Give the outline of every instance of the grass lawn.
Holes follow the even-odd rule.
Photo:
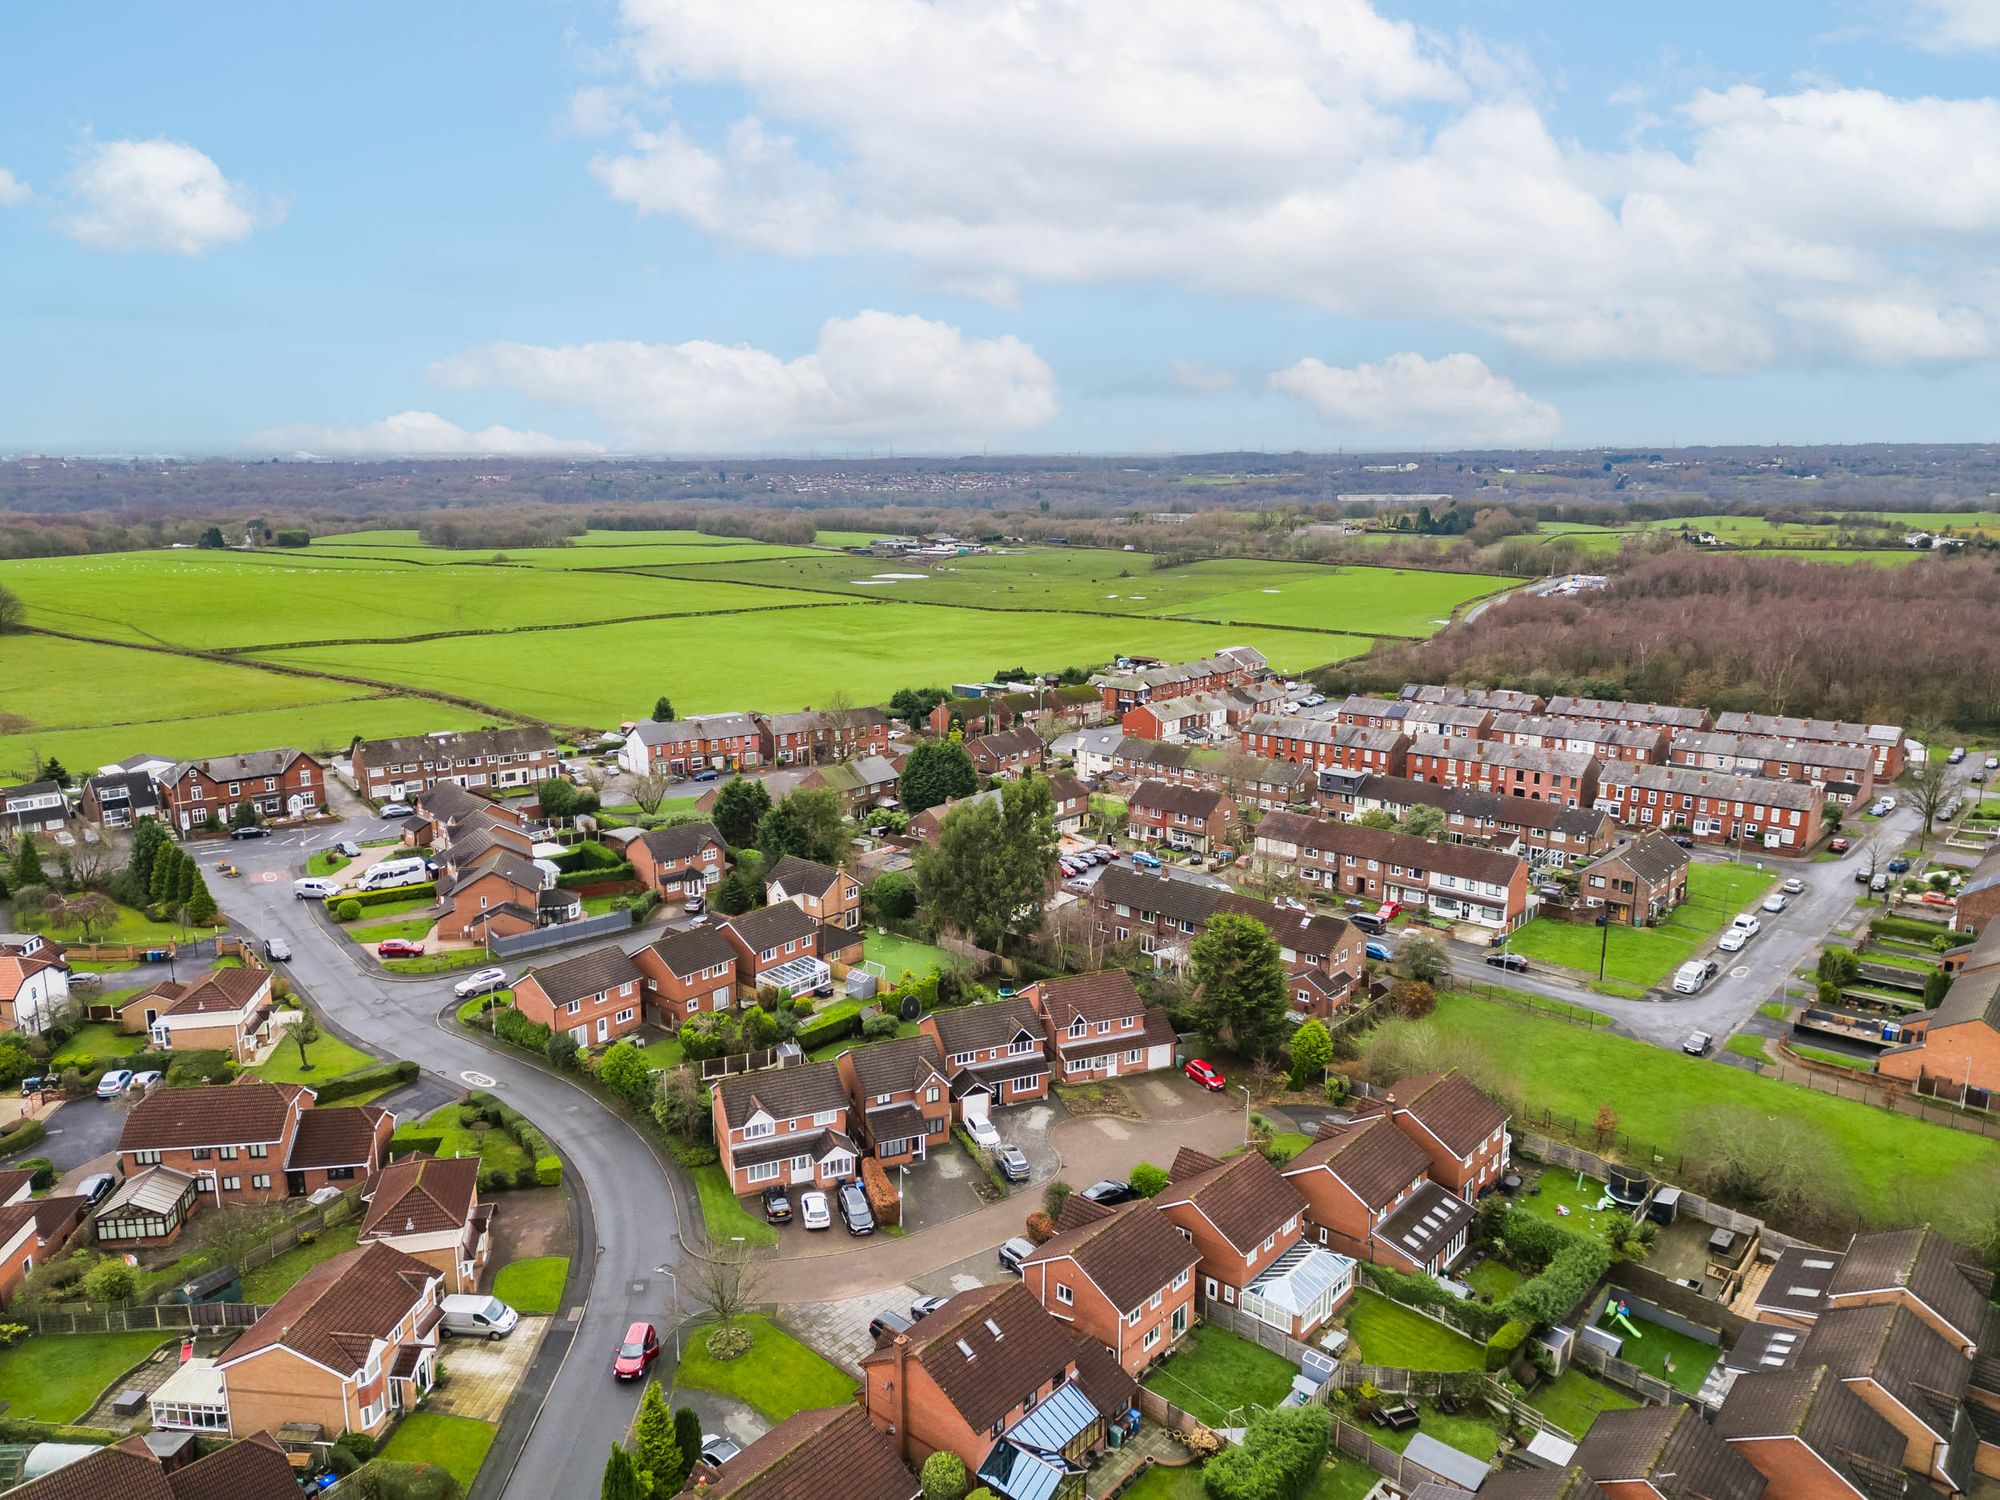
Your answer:
[[[415,1132],[440,1134],[441,1138],[436,1153],[442,1159],[477,1155],[485,1167],[512,1171],[531,1164],[525,1151],[507,1132],[496,1127],[477,1128],[460,1123],[461,1105],[449,1102],[410,1128]]]
[[[346,928],[345,932],[350,941],[364,945],[373,945],[387,939],[401,939],[420,940],[425,938],[437,923],[434,914],[396,920],[387,920]]]
[[[68,1424],[79,1419],[113,1382],[166,1341],[157,1331],[90,1335],[32,1337],[0,1352],[0,1400],[6,1400],[9,1417]]]
[[[750,1245],[759,1246],[773,1245],[777,1242],[776,1230],[758,1215],[752,1213],[732,1191],[727,1175],[718,1163],[698,1168],[694,1175],[706,1229],[710,1239],[720,1244],[740,1238]]]
[[[1156,1466],[1150,1469],[1134,1484],[1123,1492],[1124,1500],[1206,1500],[1206,1491],[1201,1475],[1201,1466],[1192,1464],[1179,1468]]]
[[[1524,1274],[1500,1261],[1489,1256],[1475,1267],[1465,1279],[1474,1289],[1491,1297],[1496,1303],[1502,1300],[1527,1279]]]
[[[1313,1137],[1300,1132],[1278,1132],[1272,1137],[1271,1146],[1284,1162],[1288,1162],[1312,1143]]]
[[[1742,1112],[1746,1118],[1788,1113],[1812,1129],[1833,1157],[1836,1174],[1829,1186],[1837,1203],[1854,1207],[1875,1223],[1909,1223],[1931,1217],[1944,1226],[1959,1220],[1956,1185],[2000,1165],[2000,1144],[1985,1138],[1799,1087],[1595,1030],[1585,1030],[1460,993],[1440,997],[1433,1024],[1463,1040],[1475,1075],[1587,1129],[1601,1102],[1619,1111],[1623,1132],[1664,1152],[1681,1153],[1697,1140],[1701,1123],[1721,1112]],[[1662,1168],[1671,1177],[1683,1167],[1671,1161]],[[1906,1169],[1913,1160],[1926,1164],[1920,1175]],[[1515,1128],[1535,1128],[1530,1120],[1520,1119]]]
[[[1733,1054],[1761,1062],[1770,1060],[1766,1038],[1746,1033],[1738,1033],[1728,1038],[1724,1049]]]
[[[96,927],[91,943],[102,945],[164,945],[184,942],[214,934],[220,928],[184,928],[173,921],[154,921],[142,910],[120,905],[115,921]],[[52,927],[46,930],[49,937],[67,944],[83,944],[84,940],[80,929],[73,927]]]
[[[1875,1071],[1876,1061],[1872,1058],[1809,1045],[1793,1040],[1790,1045],[1792,1050],[1802,1057],[1815,1062],[1866,1072]]]
[[[461,1495],[470,1489],[485,1459],[497,1430],[493,1424],[469,1418],[418,1410],[404,1417],[378,1455],[386,1461],[436,1464],[450,1472],[457,1481]]]
[[[1145,1387],[1211,1426],[1242,1426],[1242,1408],[1254,1405],[1275,1406],[1288,1392],[1297,1369],[1284,1357],[1214,1325],[1205,1323],[1194,1325],[1180,1343],[1178,1351],[1145,1379]]]
[[[1528,1397],[1529,1403],[1573,1437],[1582,1438],[1600,1411],[1632,1408],[1640,1403],[1573,1366],[1556,1381],[1538,1386]]]
[[[1419,1370],[1446,1371],[1483,1369],[1484,1351],[1470,1339],[1369,1289],[1357,1290],[1346,1323],[1365,1363]]]
[[[699,1325],[687,1331],[675,1385],[718,1391],[749,1403],[774,1424],[804,1409],[845,1404],[859,1388],[854,1378],[762,1317],[750,1314],[737,1321],[754,1335],[749,1351],[730,1361],[717,1361],[706,1352],[705,1339],[712,1325]]]
[[[1707,1375],[1720,1356],[1720,1349],[1639,1317],[1628,1319],[1641,1335],[1635,1339],[1622,1323],[1601,1315],[1597,1326],[1625,1340],[1620,1357],[1691,1395],[1699,1391]]]
[[[1792,1007],[1784,1002],[1769,1001],[1760,1004],[1757,1008],[1758,1014],[1768,1019],[1782,1021],[1789,1019]]]
[[[1344,1458],[1325,1465],[1302,1493],[1300,1500],[1364,1500],[1380,1480],[1380,1476],[1364,1464]]]
[[[883,934],[869,931],[864,938],[864,959],[882,964],[891,985],[897,984],[906,970],[921,979],[934,969],[947,970],[963,968],[964,961],[934,946],[892,934]]]
[[[357,1246],[361,1222],[357,1219],[320,1232],[311,1244],[302,1244],[246,1273],[243,1278],[243,1301],[254,1304],[271,1305],[314,1267],[324,1261]]]
[[[1530,958],[1595,975],[1602,955],[1607,979],[1645,988],[1661,982],[1696,952],[1738,912],[1753,904],[1777,878],[1775,872],[1746,865],[1697,861],[1689,868],[1689,897],[1662,925],[1646,928],[1618,926],[1607,929],[1537,917],[1513,936],[1510,946]]]
[[[384,960],[381,964],[385,971],[406,974],[426,974],[487,965],[491,961],[480,947],[425,954],[420,957]]]
[[[1549,1220],[1569,1229],[1584,1232],[1595,1228],[1603,1217],[1596,1206],[1605,1195],[1605,1183],[1584,1175],[1579,1186],[1579,1173],[1552,1166],[1544,1169],[1534,1192],[1524,1192],[1516,1201],[1518,1206],[1530,1213]]]
[[[346,867],[350,858],[331,849],[326,849],[314,854],[308,859],[306,867],[308,875],[323,877],[331,875]]]
[[[79,1028],[52,1059],[52,1066],[61,1066],[64,1058],[88,1054],[99,1059],[127,1056],[144,1049],[148,1039],[144,1033],[122,1034],[111,1023],[89,1023]]]
[[[1399,1452],[1405,1451],[1411,1439],[1420,1432],[1476,1458],[1489,1461],[1498,1453],[1499,1431],[1492,1417],[1468,1413],[1446,1414],[1427,1404],[1421,1404],[1421,1420],[1417,1426],[1401,1431],[1376,1429],[1371,1423],[1366,1428],[1376,1441]]]
[[[268,1059],[252,1071],[269,1082],[310,1084],[346,1074],[374,1064],[378,1059],[323,1031],[319,1040],[308,1044],[306,1051],[311,1065],[309,1070],[301,1067],[298,1046],[286,1035],[281,1037]]]
[[[514,1261],[502,1267],[495,1276],[493,1294],[520,1313],[530,1315],[552,1315],[559,1308],[569,1262],[565,1256],[547,1256]]]

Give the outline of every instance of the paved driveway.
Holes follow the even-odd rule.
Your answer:
[[[47,1138],[42,1144],[27,1151],[28,1156],[46,1156],[60,1172],[66,1173],[115,1151],[130,1107],[128,1100],[102,1101],[92,1098],[67,1101],[46,1117]]]
[[[523,1317],[512,1334],[498,1341],[452,1337],[446,1338],[439,1353],[449,1372],[449,1379],[435,1391],[428,1405],[434,1410],[493,1423],[500,1419],[515,1388],[520,1385],[551,1323],[550,1317]]]

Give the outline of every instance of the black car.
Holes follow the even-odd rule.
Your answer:
[[[793,1218],[793,1209],[788,1197],[782,1188],[774,1186],[763,1190],[761,1197],[763,1211],[768,1222],[775,1223],[787,1223]]]
[[[1375,913],[1358,913],[1346,918],[1350,924],[1362,932],[1371,936],[1379,936],[1387,930],[1388,922]]]
[[[260,839],[269,836],[269,830],[263,826],[251,824],[231,830],[230,837],[235,840]]]
[[[1139,1195],[1128,1183],[1111,1180],[1101,1180],[1082,1190],[1081,1197],[1104,1206],[1116,1206],[1136,1199]]]
[[[877,1226],[865,1192],[859,1182],[851,1179],[842,1183],[837,1194],[838,1212],[850,1235],[860,1236],[872,1234]]]
[[[1692,837],[1685,835],[1673,835],[1673,842],[1681,848],[1691,850],[1695,847],[1695,842]]]
[[[1512,952],[1496,952],[1487,954],[1484,960],[1487,965],[1513,972],[1525,972],[1529,970],[1529,962],[1523,955]]]
[[[696,782],[714,782],[720,779],[720,772],[712,768],[708,768],[696,773],[691,779]]]
[[[874,1316],[868,1325],[869,1337],[878,1344],[884,1335],[905,1332],[911,1325],[911,1320],[903,1315],[892,1310],[885,1309]]]

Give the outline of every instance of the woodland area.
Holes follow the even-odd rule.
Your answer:
[[[1865,721],[1971,729],[2000,724],[2000,574],[1989,553],[1922,561],[1898,568],[1842,567],[1750,556],[1681,553],[1637,562],[1602,590],[1555,598],[1516,596],[1419,644],[1389,643],[1315,675],[1326,692],[1392,692],[1408,681],[1481,684],[1526,690]]]

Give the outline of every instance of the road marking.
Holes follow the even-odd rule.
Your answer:
[[[276,882],[280,877],[278,872],[265,871],[256,874],[255,879],[260,882],[269,883]]]
[[[493,1078],[477,1071],[468,1071],[460,1073],[461,1080],[474,1088],[490,1089],[497,1086],[497,1081]]]
[[[1747,964],[1734,967],[1729,972],[1730,977],[1735,978],[1740,978],[1746,975],[1750,972],[1750,968]]]

